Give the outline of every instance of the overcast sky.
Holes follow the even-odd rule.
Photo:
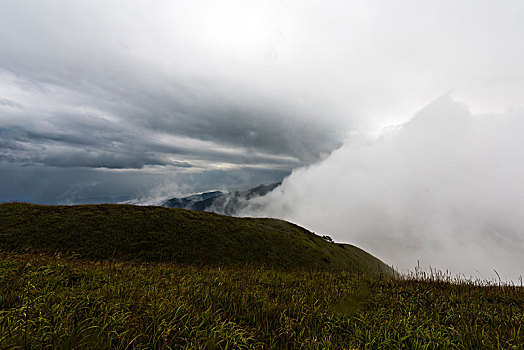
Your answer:
[[[412,1],[330,1],[45,1],[5,0],[0,5],[0,199],[49,202],[113,201],[145,196],[162,188],[178,189],[182,193],[211,188],[243,187],[280,180],[293,169],[316,161],[341,145],[349,133],[359,130],[374,132],[386,125],[409,119],[415,111],[450,89],[474,109],[491,111],[519,104],[523,85],[522,7],[518,1],[434,1],[430,2]]]
[[[322,100],[315,96],[315,87],[294,80],[312,61],[301,63],[301,54],[282,42],[286,40],[283,25],[293,25],[293,33],[304,25],[288,23],[282,16],[290,13],[276,2],[270,5],[237,3],[150,1],[68,1],[3,1],[0,5],[0,160],[2,166],[0,200],[31,200],[43,202],[111,201],[143,195],[160,184],[182,187],[183,192],[218,187],[237,187],[281,180],[293,168],[315,161],[341,144],[345,130]],[[288,58],[279,58],[278,45],[282,45]],[[129,178],[144,179],[128,188]],[[297,63],[301,65],[298,72],[287,71]],[[33,190],[34,186],[46,188],[43,192]]]
[[[0,4],[0,202],[17,200],[46,203],[114,202],[132,200],[150,203],[173,196],[212,189],[242,189],[287,178],[281,190],[250,214],[279,216],[335,236],[337,240],[356,243],[403,267],[415,266],[416,257],[426,253],[428,263],[440,263],[452,255],[459,230],[465,231],[461,239],[491,242],[493,253],[470,246],[466,250],[472,261],[452,264],[460,272],[478,263],[487,270],[507,252],[504,268],[515,277],[522,262],[524,224],[515,212],[524,197],[522,162],[524,103],[524,5],[520,0],[358,1],[123,1],[45,1],[3,0]],[[393,254],[389,248],[405,245],[407,235],[413,243]],[[471,179],[471,169],[485,173]],[[495,258],[481,262],[489,253]]]

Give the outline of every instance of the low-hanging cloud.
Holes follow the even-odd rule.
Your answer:
[[[493,278],[495,269],[502,277],[515,280],[524,274],[524,221],[522,215],[524,204],[524,165],[522,151],[524,147],[524,109],[514,109],[501,114],[479,115],[471,113],[466,106],[445,95],[418,112],[409,122],[384,132],[376,139],[357,137],[350,138],[345,145],[317,164],[295,170],[274,192],[257,200],[245,214],[274,216],[286,219],[332,236],[335,240],[354,243],[372,252],[402,270],[415,268],[418,260],[424,266],[480,278]]]

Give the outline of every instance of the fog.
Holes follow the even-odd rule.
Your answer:
[[[254,201],[244,215],[279,217],[310,228],[322,234],[331,235],[335,241],[350,242],[378,256],[402,271],[412,270],[419,264],[426,269],[430,267],[467,277],[486,279],[498,278],[496,272],[505,280],[517,281],[524,273],[524,217],[521,212],[524,205],[524,165],[522,151],[524,147],[524,110],[516,109],[500,114],[472,114],[466,105],[455,101],[448,93],[422,109],[408,122],[382,131],[378,136],[356,134],[349,138],[341,148],[319,163],[295,170],[281,186],[267,196]]]

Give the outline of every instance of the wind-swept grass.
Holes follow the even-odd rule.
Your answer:
[[[100,262],[30,253],[0,253],[0,348],[85,348],[148,349],[209,348],[232,349],[251,348],[270,349],[301,348],[324,349],[379,348],[438,349],[442,348],[475,349],[520,349],[524,347],[524,289],[516,286],[481,285],[464,281],[457,283],[394,278],[380,279],[376,277],[340,272],[286,271],[252,267],[185,267],[162,263]]]

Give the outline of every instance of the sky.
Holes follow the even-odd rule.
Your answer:
[[[499,269],[512,277],[521,275],[524,223],[517,217],[524,193],[521,183],[522,143],[519,136],[523,130],[524,54],[524,6],[521,1],[411,1],[196,1],[57,1],[4,0],[0,4],[0,201],[25,201],[51,204],[131,201],[153,205],[162,199],[211,189],[236,190],[285,179],[281,189],[252,207],[248,215],[268,215],[285,218],[345,242],[353,242],[403,269],[415,266],[417,262],[471,274]],[[458,242],[479,242],[477,246]]]

